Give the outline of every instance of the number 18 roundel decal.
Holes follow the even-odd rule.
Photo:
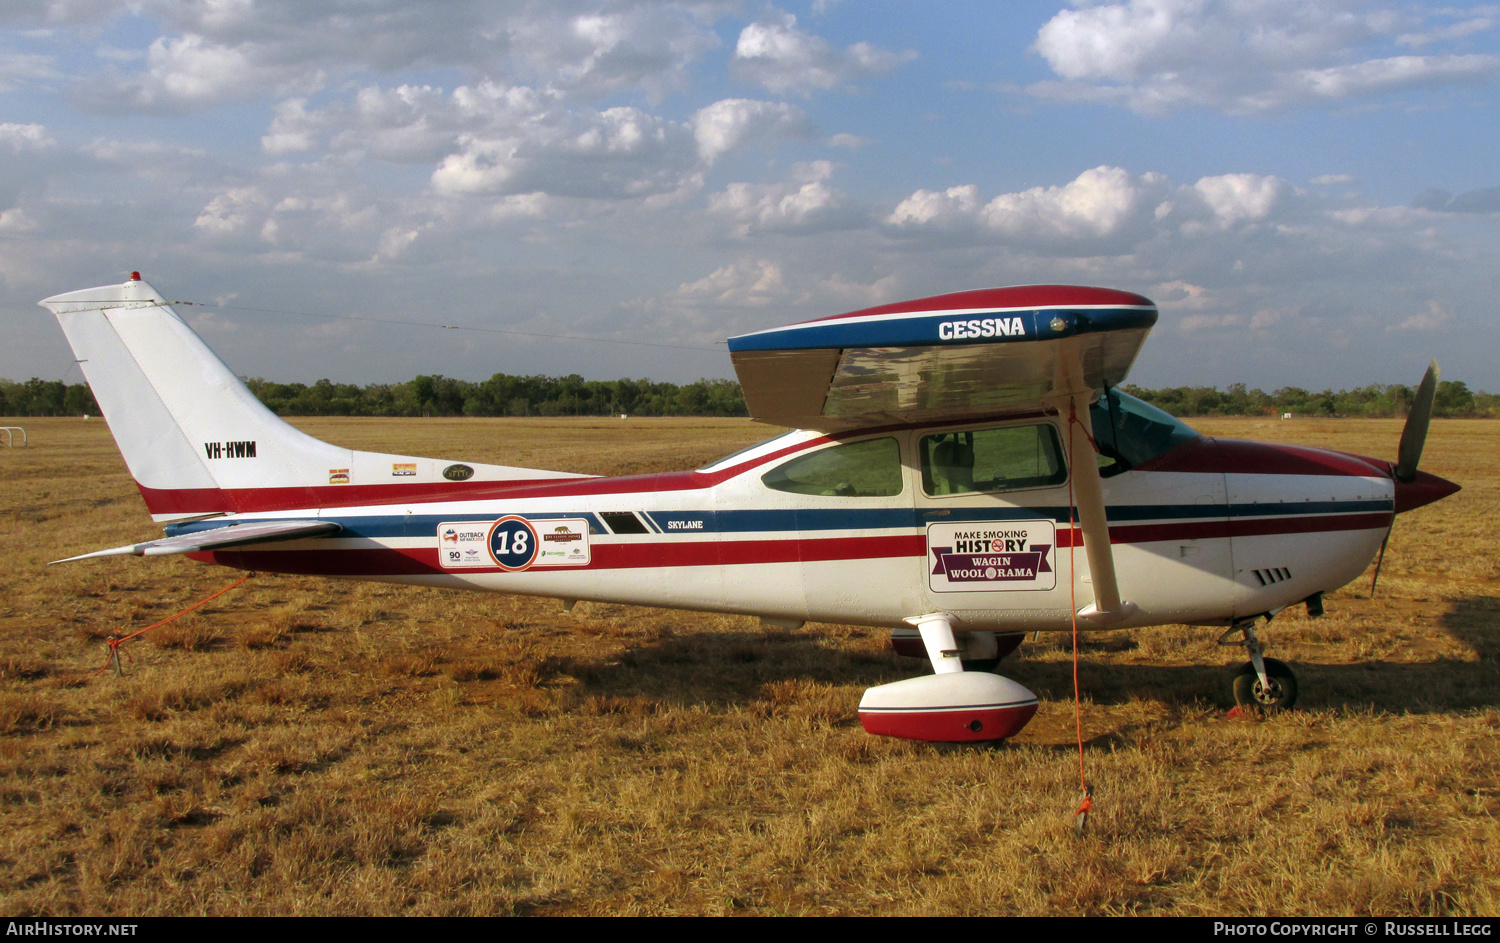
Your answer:
[[[531,565],[537,554],[538,538],[535,530],[526,519],[514,515],[501,518],[491,528],[488,541],[490,552],[497,565],[507,571],[523,570]]]

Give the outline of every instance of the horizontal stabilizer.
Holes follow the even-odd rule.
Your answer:
[[[301,521],[272,521],[232,525],[103,550],[59,560],[52,563],[61,563],[93,558],[124,555],[151,556],[181,554],[219,549],[234,546],[320,536],[330,536],[342,530],[340,525],[331,521],[305,520]]]

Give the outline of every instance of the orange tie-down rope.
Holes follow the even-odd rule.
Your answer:
[[[1078,631],[1076,596],[1076,572],[1074,565],[1078,532],[1076,528],[1074,515],[1075,503],[1073,488],[1073,475],[1068,476],[1069,488],[1069,510],[1070,542],[1069,546],[1070,598],[1070,608],[1072,615],[1072,644],[1073,680],[1075,699],[1075,723],[1077,738],[1080,784],[1083,799],[1074,814],[1078,833],[1081,837],[1086,830],[1088,815],[1092,808],[1092,787],[1086,777],[1081,715],[1081,698],[1079,680]],[[1073,427],[1078,426],[1097,454],[1097,444],[1088,431],[1083,429],[1076,412],[1076,404],[1070,401],[1069,432],[1069,456],[1074,458],[1076,468],[1073,433]]]
[[[251,578],[255,573],[249,573],[233,583],[215,592],[194,604],[168,617],[129,635],[122,637],[110,636],[106,641],[108,652],[105,663],[101,668],[92,673],[92,677],[104,672],[113,664],[118,673],[121,669],[119,660],[123,644],[199,608],[207,603],[237,587]]]

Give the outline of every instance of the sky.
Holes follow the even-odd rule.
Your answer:
[[[678,0],[6,0],[0,7],[0,378],[83,379],[56,324],[37,299],[143,273],[237,373],[285,382],[400,382],[422,373],[481,380],[496,372],[675,381],[733,376],[724,337],[940,292],[1029,283],[1091,284],[1137,291],[1158,302],[1162,314],[1130,377],[1138,385],[1339,388],[1418,381],[1430,358],[1471,388],[1500,392],[1500,334],[1493,306],[1500,265],[1500,6],[1344,0],[1126,0],[1115,2],[809,0],[775,4]]]

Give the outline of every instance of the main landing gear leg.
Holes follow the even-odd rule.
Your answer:
[[[964,671],[961,658],[962,652],[957,643],[952,626],[953,617],[946,613],[934,613],[907,620],[917,623],[927,654],[934,668],[934,673],[939,675]]]
[[[1256,618],[1238,622],[1220,638],[1219,644],[1227,646],[1244,646],[1251,660],[1239,670],[1232,683],[1237,705],[1241,708],[1270,712],[1290,709],[1296,702],[1298,691],[1295,675],[1286,664],[1276,659],[1263,657],[1263,647],[1255,632]],[[1232,638],[1237,632],[1240,638]]]

